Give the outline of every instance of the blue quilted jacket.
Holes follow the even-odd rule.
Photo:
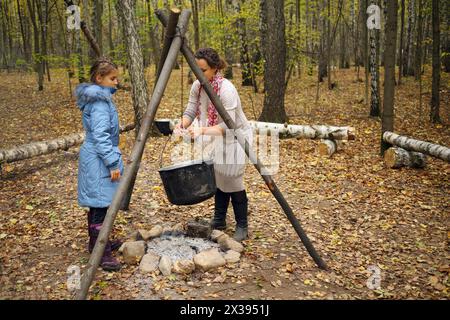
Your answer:
[[[80,206],[87,207],[101,208],[108,207],[111,203],[118,186],[119,182],[111,182],[110,170],[119,169],[123,175],[123,164],[121,152],[118,147],[119,141],[119,123],[117,110],[112,100],[112,95],[115,90],[114,88],[104,87],[93,84],[81,84],[75,89],[75,94],[77,98],[77,104],[82,113],[82,120],[86,135],[84,142],[80,149],[78,176],[78,202]]]

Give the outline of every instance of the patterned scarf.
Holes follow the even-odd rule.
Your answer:
[[[218,114],[216,109],[211,101],[210,100],[208,107],[207,106],[208,120],[208,125],[209,127],[214,126],[218,124]],[[217,72],[215,76],[209,81],[215,93],[220,97],[220,93],[221,83],[222,83],[224,79],[220,72]],[[202,88],[202,84],[199,89],[198,95],[197,110],[197,116],[200,121],[200,99]]]

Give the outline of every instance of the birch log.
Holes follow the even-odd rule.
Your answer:
[[[340,127],[321,125],[292,125],[264,122],[252,121],[248,121],[256,133],[266,130],[270,132],[279,133],[281,138],[295,138],[318,139],[348,140],[355,140],[354,128],[350,127]]]
[[[404,149],[396,147],[391,147],[385,152],[384,159],[385,163],[388,168],[397,169],[405,166],[409,167],[418,168],[422,168],[426,166],[426,156],[421,153],[412,151],[408,151]]]
[[[318,147],[318,151],[319,155],[323,156],[327,156],[329,157],[331,156],[340,149],[342,145],[342,141],[338,140],[324,139],[319,143]]]
[[[355,129],[352,127],[341,127],[321,125],[292,125],[255,121],[248,121],[256,134],[265,131],[269,134],[275,133],[279,133],[280,138],[294,138],[317,139],[348,140],[355,140]],[[160,121],[170,121],[170,127],[172,131],[181,119],[157,119]]]
[[[85,133],[78,133],[55,139],[47,141],[36,142],[19,146],[4,150],[0,150],[0,163],[9,163],[17,161],[31,158],[36,156],[48,154],[60,150],[66,150],[72,147],[80,144],[84,141]],[[134,129],[134,124],[131,124],[120,128],[120,133],[129,131]]]
[[[392,145],[397,146],[409,151],[414,151],[429,155],[440,159],[445,161],[450,162],[450,148],[448,148],[443,146],[409,138],[405,136],[401,136],[390,131],[386,131],[383,135],[383,140],[388,143]]]

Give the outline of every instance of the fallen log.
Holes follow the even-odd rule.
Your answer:
[[[293,125],[254,121],[248,121],[256,134],[263,132],[267,132],[267,134],[278,133],[281,138],[329,139],[336,140],[355,140],[355,129],[352,127],[341,127],[321,125]],[[172,131],[181,119],[158,119],[154,121],[169,121],[169,126]]]
[[[385,153],[384,157],[385,165],[389,168],[395,169],[403,167],[422,168],[426,166],[426,156],[423,154],[418,152],[410,151],[397,147],[390,147]]]
[[[17,161],[31,158],[36,156],[48,154],[60,150],[66,150],[74,146],[81,144],[84,140],[85,136],[85,132],[82,132],[51,140],[47,141],[35,142],[14,147],[4,150],[0,150],[0,164],[5,163],[9,163]],[[134,129],[135,125],[133,124],[128,125],[120,127],[120,133],[129,131]]]
[[[450,162],[450,148],[443,146],[422,141],[413,139],[405,136],[401,136],[390,131],[386,131],[383,135],[383,140],[391,145],[399,147],[409,151],[414,151],[429,155],[440,159],[445,161]]]
[[[269,133],[278,132],[281,138],[295,138],[318,139],[348,140],[355,140],[355,129],[352,127],[341,127],[322,125],[293,125],[253,121],[249,121],[256,134],[262,131],[266,131]]]
[[[334,153],[341,149],[342,145],[342,141],[340,140],[324,139],[322,140],[321,140],[318,146],[318,151],[319,155],[331,157]]]

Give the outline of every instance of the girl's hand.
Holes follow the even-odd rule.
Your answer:
[[[120,171],[120,169],[114,169],[116,170],[111,170],[110,173],[111,177],[111,181],[114,182],[119,180],[121,176]]]

